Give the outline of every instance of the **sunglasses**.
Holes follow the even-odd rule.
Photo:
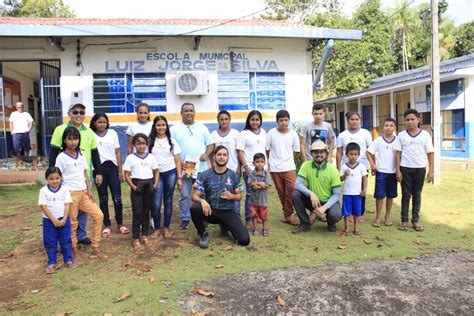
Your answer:
[[[83,116],[87,113],[83,110],[79,111],[77,110],[73,110],[75,111],[71,111],[72,115],[79,115]]]

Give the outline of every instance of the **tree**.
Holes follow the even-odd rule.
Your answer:
[[[329,12],[341,9],[340,0],[265,0],[265,1],[271,13],[262,16],[263,18],[281,20],[285,19],[297,23],[305,23],[319,12]]]
[[[0,15],[3,16],[30,17],[43,17],[48,18],[61,17],[66,18],[75,16],[75,14],[63,0],[4,0],[2,5],[0,5]]]
[[[457,33],[455,37],[455,43],[451,51],[453,57],[458,57],[472,53],[474,53],[474,20],[463,24],[458,27]]]

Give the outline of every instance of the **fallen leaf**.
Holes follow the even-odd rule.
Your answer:
[[[208,254],[209,257],[213,257],[214,256],[212,250],[210,250],[209,249]]]
[[[418,239],[414,240],[413,243],[417,245],[421,245],[423,243]]]
[[[347,249],[347,245],[343,244],[342,244],[338,246],[338,249],[344,250]]]
[[[317,245],[314,249],[315,252],[319,252],[320,251],[320,247],[318,246]]]
[[[363,242],[368,245],[372,244],[373,242],[369,240],[364,239]]]
[[[233,246],[231,245],[229,245],[221,249],[224,251],[229,251],[233,249]]]
[[[406,260],[411,260],[415,258],[411,256],[410,256],[405,257]]]
[[[451,249],[451,251],[455,253],[459,252],[459,249],[455,248]]]
[[[112,299],[112,302],[115,303],[122,301],[132,296],[132,291],[131,291],[127,293],[126,293],[119,297]]]
[[[5,259],[15,256],[15,253],[11,252],[10,252],[2,257]]]
[[[280,305],[282,307],[286,307],[286,302],[279,296],[277,296],[276,299],[276,303]]]
[[[208,297],[212,297],[216,294],[213,292],[207,291],[201,288],[193,288],[192,291],[193,292],[198,294],[201,295]]]
[[[103,316],[112,316],[112,314],[110,313],[104,313]]]
[[[384,239],[384,237],[380,236],[375,236],[376,239],[380,241],[383,241]]]
[[[214,267],[217,269],[223,268],[225,266],[222,264],[218,264]]]
[[[384,247],[384,246],[380,244],[376,246],[378,247],[376,248],[380,248],[380,249]]]
[[[21,228],[21,231],[29,231],[32,229],[29,227],[25,227]]]
[[[166,288],[170,288],[172,284],[173,283],[168,281],[164,283],[164,285]]]
[[[155,278],[153,277],[149,277],[149,279],[148,279],[150,284],[154,283],[155,282]]]
[[[208,315],[208,313],[202,312],[194,312],[196,313],[191,313],[187,315],[189,316],[204,316]]]
[[[35,294],[40,292],[40,290],[38,289],[34,289],[36,290],[30,290],[32,291],[30,292]]]

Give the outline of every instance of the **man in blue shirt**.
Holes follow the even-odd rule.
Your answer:
[[[195,109],[193,103],[184,103],[181,107],[181,112],[182,121],[172,126],[170,129],[171,136],[177,141],[181,149],[180,159],[183,168],[187,170],[188,164],[185,162],[190,159],[197,161],[197,170],[198,174],[208,169],[207,163],[210,155],[214,149],[214,142],[207,127],[203,124],[195,121]],[[179,194],[179,206],[181,214],[181,221],[180,229],[185,229],[189,228],[192,185],[195,179],[191,176],[184,175],[182,179],[183,186]]]
[[[242,184],[239,177],[236,172],[227,168],[227,163],[229,159],[229,154],[227,148],[221,145],[216,147],[214,154],[214,167],[203,172],[199,175],[194,187],[192,199],[194,203],[190,210],[193,223],[196,228],[199,235],[199,247],[204,248],[208,248],[209,244],[209,239],[204,222],[221,225],[221,233],[229,231],[239,245],[246,246],[250,243],[249,233],[243,224],[238,214],[234,212],[235,202],[241,199]]]

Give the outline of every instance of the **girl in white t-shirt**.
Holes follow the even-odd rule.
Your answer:
[[[122,160],[119,141],[116,131],[110,128],[108,116],[104,113],[96,113],[93,117],[90,123],[90,127],[95,133],[96,141],[101,163],[103,180],[101,185],[97,185],[100,207],[104,215],[104,225],[105,227],[102,233],[103,238],[111,235],[111,222],[109,217],[108,202],[108,187],[110,190],[114,206],[116,224],[120,233],[128,235],[129,231],[123,224],[123,210],[121,194],[121,182],[123,181]]]
[[[182,187],[182,178],[180,154],[181,150],[177,142],[171,138],[169,126],[167,120],[164,116],[160,115],[153,120],[153,128],[150,135],[149,146],[149,151],[156,159],[159,171],[159,181],[158,188],[154,195],[154,207],[152,215],[155,231],[152,237],[158,237],[160,233],[161,217],[161,205],[164,204],[163,216],[164,214],[163,233],[164,238],[172,237],[172,232],[170,229],[173,205],[173,195],[176,183],[180,191]]]
[[[245,206],[245,217],[247,228],[252,228],[252,219],[249,214],[249,194],[248,177],[254,168],[253,162],[253,158],[256,153],[261,153],[266,156],[266,150],[265,148],[267,135],[265,130],[261,126],[263,121],[261,112],[257,110],[251,110],[246,119],[245,127],[241,132],[241,140],[243,145],[243,149],[237,148],[240,162],[242,166],[242,172],[246,187]]]
[[[229,159],[227,165],[228,168],[234,171],[236,171],[239,176],[241,175],[241,170],[238,155],[238,150],[244,150],[243,142],[240,134],[237,130],[230,128],[231,117],[230,113],[226,110],[222,110],[218,113],[217,118],[219,128],[211,133],[211,137],[213,138],[216,147],[220,145],[225,146],[228,150],[229,155]],[[235,202],[235,211],[240,217],[240,200]]]
[[[337,148],[336,161],[338,170],[341,170],[342,164],[348,163],[348,159],[346,153],[346,148],[349,143],[355,143],[359,145],[360,149],[360,153],[359,157],[357,161],[363,164],[368,171],[369,167],[369,164],[367,159],[366,152],[368,148],[372,143],[372,137],[369,131],[365,129],[361,128],[361,117],[359,113],[355,111],[346,113],[346,117],[348,128],[340,134],[337,140]],[[362,217],[365,211],[366,199],[365,196],[362,199]]]
[[[103,217],[102,212],[95,202],[94,198],[91,191],[88,173],[89,166],[84,155],[79,151],[80,146],[81,136],[79,130],[71,126],[65,129],[62,136],[62,146],[63,151],[57,156],[55,166],[61,170],[63,178],[63,185],[70,191],[73,203],[70,211],[72,246],[75,253],[77,250],[77,241],[76,232],[78,225],[77,217],[79,209],[91,217],[93,221],[93,235],[91,241],[92,251],[95,256],[104,258],[107,257],[100,252],[99,247]]]
[[[147,137],[150,135],[153,125],[150,121],[150,109],[149,105],[145,103],[141,103],[136,107],[137,115],[137,122],[130,124],[126,131],[126,135],[128,136],[128,144],[127,155],[130,155],[133,151],[133,143],[132,139],[136,134],[141,133],[145,134]]]
[[[155,157],[147,152],[148,138],[145,134],[137,133],[132,139],[136,152],[127,156],[123,167],[125,178],[131,189],[131,200],[133,217],[132,222],[132,248],[136,251],[141,249],[140,241],[144,243],[145,247],[149,245],[149,241],[147,238],[149,227],[149,217],[150,213],[153,209],[153,201],[154,193],[158,187],[159,175],[158,166]]]
[[[61,170],[57,167],[49,167],[44,174],[48,184],[42,188],[39,193],[38,205],[43,213],[43,242],[46,253],[48,257],[48,265],[45,271],[48,275],[54,273],[56,268],[57,252],[57,246],[59,242],[65,265],[74,269],[77,267],[73,259],[71,236],[71,226],[69,216],[70,207],[72,203],[72,199],[69,190],[64,187],[61,183],[62,177]]]

